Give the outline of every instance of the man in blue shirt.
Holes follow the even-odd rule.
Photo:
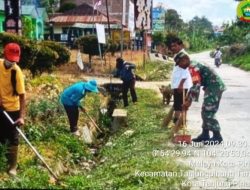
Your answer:
[[[81,99],[85,97],[87,93],[92,92],[99,93],[96,80],[90,80],[87,82],[78,82],[70,86],[64,90],[60,97],[60,100],[63,105],[65,109],[69,120],[70,128],[71,131],[74,135],[79,136],[79,133],[77,125],[78,120],[79,116],[79,108],[84,110],[80,103]]]
[[[128,106],[128,96],[127,94],[129,90],[132,98],[132,102],[134,103],[137,102],[137,97],[135,89],[136,78],[134,72],[132,71],[136,68],[135,64],[129,63],[125,61],[121,58],[117,58],[116,61],[116,67],[117,71],[116,76],[121,78],[120,79],[123,81],[123,97],[124,107]]]

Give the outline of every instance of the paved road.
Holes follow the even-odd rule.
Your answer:
[[[250,123],[250,72],[246,72],[232,66],[224,64],[219,68],[216,68],[213,63],[213,59],[209,58],[209,52],[202,52],[202,53],[191,55],[192,58],[210,65],[221,76],[227,87],[227,90],[223,93],[220,108],[217,114],[217,117],[221,125],[224,141],[224,145],[209,146],[199,145],[201,144],[190,145],[182,149],[183,156],[179,160],[191,168],[187,173],[181,174],[187,176],[188,180],[182,184],[185,185],[191,185],[193,190],[200,189],[250,189]],[[193,103],[188,113],[188,127],[192,137],[196,137],[201,132],[201,118],[200,114],[203,95],[201,91],[200,100],[198,103]],[[153,89],[158,90],[159,85],[170,83],[166,81],[164,82],[137,82],[136,87]],[[110,82],[108,78],[97,78],[98,83]],[[112,82],[119,82],[121,81],[116,79]]]
[[[222,128],[222,135],[224,139],[224,145],[209,146],[192,145],[182,149],[188,152],[183,154],[189,154],[188,150],[191,152],[191,156],[189,155],[185,158],[180,159],[192,169],[186,174],[189,179],[184,185],[192,185],[192,189],[250,189],[250,123],[250,72],[246,72],[228,65],[224,64],[219,68],[216,68],[213,63],[213,59],[209,58],[209,52],[203,52],[191,56],[192,58],[206,63],[215,69],[217,73],[221,76],[227,87],[227,91],[224,92],[221,103],[217,116]],[[188,113],[188,127],[192,136],[195,137],[201,132],[201,118],[200,113],[203,94],[200,94],[200,102],[193,104]]]

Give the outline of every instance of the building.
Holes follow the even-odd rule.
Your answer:
[[[30,29],[29,34],[27,37],[31,39],[40,40],[44,39],[45,24],[48,20],[48,16],[46,11],[44,8],[40,8],[35,5],[39,5],[33,1],[26,1],[22,0],[21,3],[21,14],[22,20],[24,23],[22,23],[23,27],[25,27],[25,23],[31,25],[29,26]],[[5,19],[4,0],[0,0],[0,32],[4,32],[4,28],[3,27]]]
[[[108,33],[108,20],[106,15],[100,11],[94,10],[92,6],[86,3],[84,3],[71,10],[67,11],[63,13],[58,13],[51,15],[49,21],[51,28],[51,30],[49,34],[45,35],[45,39],[53,39],[53,40],[68,44],[72,44],[75,38],[93,33],[96,33],[95,28],[95,24],[97,23],[106,25],[105,26],[106,33]],[[121,24],[119,20],[115,18],[111,17],[109,17],[109,22],[111,31],[112,30],[119,29],[121,28]]]
[[[38,8],[34,5],[23,5],[21,6],[21,10],[22,18],[23,22],[30,23],[31,25],[31,29],[29,32],[29,36],[26,36],[32,39],[40,40],[44,39],[45,23],[47,20],[48,22],[48,15],[46,14],[46,10],[43,8]],[[24,26],[24,23],[23,24]]]
[[[128,21],[129,11],[129,0],[124,0],[126,1],[120,0],[107,0],[108,7],[108,11],[110,16],[119,20],[122,22],[123,2],[125,5],[125,23],[123,24],[127,25]],[[61,0],[61,5],[67,3],[73,3],[79,6],[84,3],[85,3],[93,7],[93,2],[95,2],[95,0]],[[106,13],[106,0],[102,0],[102,3],[99,7],[98,5],[98,10],[101,12]]]
[[[224,29],[223,27],[215,26],[214,25],[213,29],[215,37],[219,37],[219,36],[223,35]]]

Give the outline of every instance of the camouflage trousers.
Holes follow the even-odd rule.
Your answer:
[[[218,110],[219,106],[223,91],[219,89],[209,89],[208,87],[205,91],[203,104],[202,106],[202,110],[201,114],[202,118],[203,121],[202,126],[203,129],[207,129],[213,131],[220,131],[220,126],[218,120],[217,120],[215,115]]]

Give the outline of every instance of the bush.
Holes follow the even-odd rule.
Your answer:
[[[1,33],[0,36],[0,42],[1,40],[3,46],[8,43],[11,42],[15,42],[19,44],[21,48],[21,58],[19,64],[21,68],[29,69],[31,72],[33,76],[40,74],[43,72],[48,72],[52,71],[53,67],[56,66],[63,64],[68,62],[70,58],[70,54],[69,50],[59,43],[46,41],[47,42],[39,42],[33,41],[23,37],[13,34],[5,33]]]
[[[56,66],[56,61],[58,58],[59,57],[57,53],[48,47],[42,45],[39,47],[37,47],[37,52],[35,56],[34,61],[30,68],[29,69],[31,72],[33,76],[40,74],[43,72],[48,71],[46,72],[51,72],[54,66],[55,64]]]
[[[69,49],[64,46],[63,47],[60,43],[52,41],[43,41],[42,44],[43,45],[48,47],[54,51],[57,52],[58,56],[58,59],[57,59],[55,64],[56,66],[64,64],[68,62],[69,62],[70,58],[70,53]]]
[[[230,46],[225,46],[221,49],[223,54],[222,53],[222,57],[223,61],[227,62],[232,60],[247,53],[249,51],[246,45],[242,44],[234,44]]]
[[[245,54],[247,49],[247,46],[243,44],[234,44],[230,47],[229,51],[229,55],[234,56],[239,56]]]
[[[79,48],[80,46],[80,51],[83,53],[85,53],[89,55],[89,63],[91,63],[91,59],[93,55],[99,55],[98,40],[96,35],[86,35],[88,36],[84,36],[77,39],[75,43]],[[104,49],[102,45],[101,47],[101,51],[104,52]]]
[[[119,44],[116,43],[111,40],[109,40],[106,51],[109,52],[111,52],[112,57],[115,53],[115,52],[119,51]]]

